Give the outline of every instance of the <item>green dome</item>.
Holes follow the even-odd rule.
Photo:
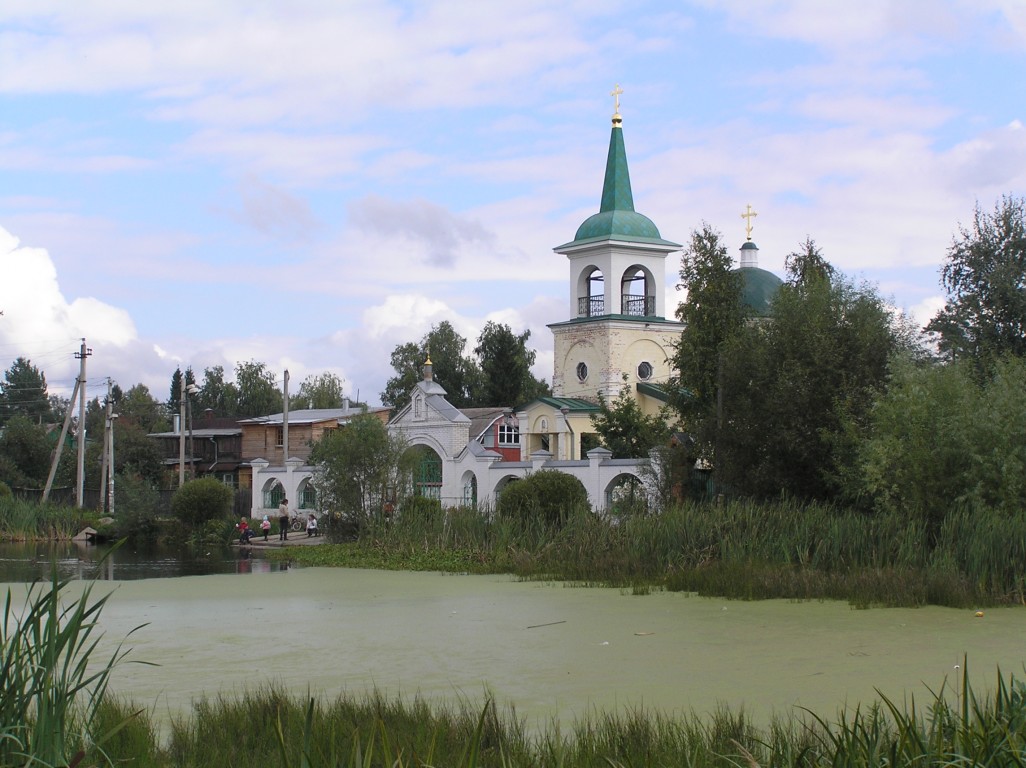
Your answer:
[[[654,223],[647,217],[632,210],[610,210],[600,212],[591,216],[583,222],[577,231],[574,241],[579,241],[591,238],[620,236],[627,239],[642,238],[661,239],[660,233]]]
[[[741,274],[743,285],[742,295],[744,304],[751,309],[754,316],[759,317],[768,317],[771,303],[783,282],[780,278],[771,272],[757,267],[743,267],[732,271]]]

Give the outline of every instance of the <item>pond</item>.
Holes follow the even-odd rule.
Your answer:
[[[876,700],[877,689],[900,702],[911,693],[923,704],[945,679],[956,681],[967,653],[974,684],[993,686],[997,669],[1022,677],[1026,638],[1026,611],[1019,607],[987,610],[982,618],[973,611],[938,608],[854,610],[842,602],[732,601],[665,592],[636,597],[618,590],[515,581],[509,577],[316,568],[274,572],[101,582],[95,589],[113,594],[101,617],[109,649],[137,625],[147,625],[130,637],[131,658],[161,665],[124,664],[114,675],[114,690],[152,708],[157,720],[182,712],[199,696],[236,693],[275,682],[299,696],[377,690],[392,695],[421,695],[431,700],[481,702],[487,689],[501,706],[510,705],[531,725],[542,726],[555,717],[565,724],[595,712],[644,707],[667,713],[710,712],[721,704],[746,710],[758,723],[805,706],[829,718],[843,705]]]
[[[123,545],[111,552],[111,546],[72,542],[43,543],[29,542],[25,543],[0,543],[0,583],[25,582],[50,578],[52,564],[56,565],[60,576],[69,579],[92,579],[124,581],[168,577],[269,572],[285,567],[253,555],[250,550],[227,547],[215,547],[196,552],[186,547],[156,546],[143,547]]]

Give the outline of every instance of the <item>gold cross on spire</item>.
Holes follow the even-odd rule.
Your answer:
[[[747,204],[745,212],[741,214],[741,218],[747,219],[745,227],[747,241],[751,241],[751,235],[753,228],[752,219],[758,215],[752,208],[751,204]]]
[[[621,88],[619,84],[616,84],[613,90],[610,95],[614,96],[614,117],[619,116],[620,109],[619,104],[619,96],[623,93],[623,89]]]

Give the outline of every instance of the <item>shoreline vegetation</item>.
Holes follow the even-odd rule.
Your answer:
[[[966,608],[1026,604],[1026,509],[1012,514],[966,504],[952,507],[935,526],[896,512],[868,514],[824,504],[735,500],[714,504],[684,501],[657,512],[600,516],[579,508],[552,524],[541,517],[505,518],[470,507],[446,508],[422,498],[408,513],[343,526],[326,519],[321,523],[326,542],[318,547],[267,551],[267,558],[314,566],[509,574],[525,580],[553,580],[625,589],[641,595],[653,590],[685,591],[730,599],[844,600],[856,608],[936,606]],[[151,540],[181,536],[179,524],[153,515],[133,515],[103,526],[96,512],[0,497],[0,541],[67,541],[88,525],[100,529],[102,539]],[[235,539],[234,519],[225,518],[196,528],[190,540],[199,546],[227,545]]]
[[[658,513],[603,517],[579,510],[556,525],[490,518],[471,508],[442,509],[436,505],[418,504],[417,514],[392,521],[368,521],[350,541],[334,541],[329,527],[329,543],[315,548],[270,552],[268,557],[291,560],[301,565],[481,573],[508,573],[525,580],[553,580],[626,589],[638,594],[661,589],[735,599],[843,600],[857,608],[937,606],[967,608],[1020,604],[1026,600],[1026,512],[1013,515],[967,506],[952,508],[937,528],[896,513],[868,515],[831,506],[784,501],[769,503],[730,501],[719,504],[681,503]]]
[[[319,702],[269,686],[200,700],[162,731],[149,712],[105,689],[110,668],[125,661],[124,641],[110,661],[88,661],[104,600],[92,601],[88,590],[74,601],[59,595],[64,585],[54,576],[52,585],[34,588],[25,607],[12,606],[9,591],[3,630],[0,743],[6,750],[2,765],[23,765],[44,755],[48,765],[225,766],[338,767],[476,766],[758,766],[1026,764],[1026,684],[1000,672],[986,695],[976,695],[963,663],[959,679],[937,681],[928,701],[880,699],[831,714],[797,710],[764,726],[755,724],[743,710],[673,715],[639,708],[593,713],[574,723],[551,722],[539,732],[488,698],[449,705],[373,694]],[[1023,602],[1025,519],[972,508],[951,509],[937,529],[896,516],[867,516],[826,506],[728,501],[718,505],[680,504],[658,513],[600,517],[579,510],[553,525],[490,517],[471,509],[443,509],[427,503],[393,521],[367,521],[351,539],[268,554],[308,565],[513,574],[521,578],[617,587],[641,596],[655,589],[682,590],[737,599],[846,599],[853,607],[940,605],[963,608]],[[0,539],[69,538],[84,521],[80,510],[48,508],[7,500],[0,503]]]

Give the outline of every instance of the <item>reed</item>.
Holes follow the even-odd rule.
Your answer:
[[[866,514],[857,511],[784,499],[770,504],[736,500],[721,504],[679,503],[653,514],[607,517],[572,509],[558,526],[540,520],[512,521],[469,508],[443,509],[436,504],[375,526],[351,544],[288,553],[294,559],[312,564],[490,573],[507,571],[524,579],[561,580],[625,588],[640,593],[659,587],[741,599],[842,599],[858,607],[936,604],[957,607],[1026,601],[1026,510],[1015,514],[965,505],[952,508],[940,529],[929,529],[922,521],[894,513]]]
[[[11,496],[0,496],[0,540],[13,541],[38,541],[69,540],[87,524],[87,516],[82,510],[51,504],[39,504],[15,498]]]
[[[65,602],[62,595],[67,585],[54,570],[48,585],[31,585],[20,609],[15,606],[11,589],[7,593],[1,625],[3,658],[0,668],[0,766],[35,764],[53,766],[75,765],[85,758],[102,757],[102,745],[128,723],[124,720],[112,726],[109,718],[98,718],[105,695],[110,675],[116,665],[123,661],[128,651],[120,644],[105,663],[89,664],[99,641],[98,617],[108,597],[92,599],[92,584],[87,585],[78,598]]]
[[[728,768],[767,766],[943,766],[970,765],[1021,766],[1026,760],[1026,686],[998,672],[996,685],[987,694],[977,694],[965,675],[931,693],[923,707],[911,696],[903,703],[882,697],[827,717],[802,709],[775,718],[766,726],[757,725],[743,712],[720,707],[704,716],[693,713],[674,715],[635,708],[617,712],[596,711],[569,725],[552,721],[530,734],[512,710],[500,711],[488,695],[483,703],[429,704],[420,699],[385,698],[379,692],[357,697],[345,695],[328,704],[268,687],[240,696],[198,701],[189,715],[174,722],[167,746],[161,746],[143,721],[126,730],[111,759],[143,768],[261,766],[288,768],[343,768],[452,766],[456,768],[552,768],[680,766]],[[129,710],[113,708],[115,720]]]

